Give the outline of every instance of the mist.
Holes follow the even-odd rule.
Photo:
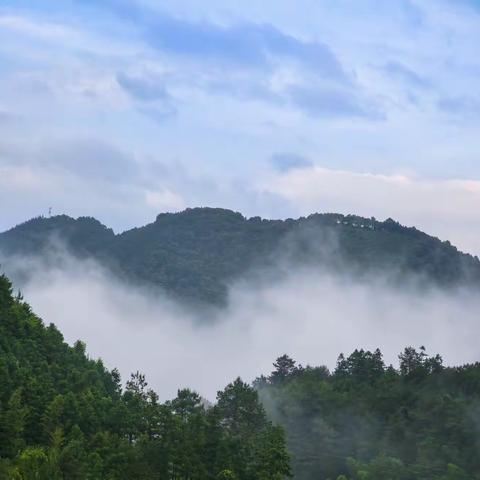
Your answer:
[[[228,306],[222,310],[210,312],[210,321],[204,320],[205,313],[192,311],[163,295],[125,285],[93,261],[78,261],[65,255],[60,265],[37,259],[2,259],[3,268],[14,280],[14,288],[20,289],[25,299],[46,323],[55,323],[70,344],[79,339],[87,343],[87,353],[94,358],[101,358],[108,368],[118,368],[124,381],[135,371],[144,372],[150,385],[163,400],[173,398],[179,388],[190,387],[213,402],[217,391],[238,376],[249,382],[261,374],[269,374],[275,359],[285,352],[302,364],[334,366],[339,352],[350,354],[355,348],[382,349],[386,363],[397,365],[397,356],[405,346],[426,346],[429,353],[441,353],[447,366],[477,361],[479,357],[478,336],[480,329],[478,318],[480,299],[469,290],[444,291],[439,289],[417,290],[414,285],[394,286],[383,278],[356,280],[331,273],[321,273],[306,269],[290,269],[289,273],[272,280],[272,275],[251,277],[231,285]],[[30,273],[22,279],[21,271]]]

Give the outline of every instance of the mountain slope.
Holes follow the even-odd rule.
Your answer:
[[[278,268],[280,264],[286,269],[306,267],[358,275],[379,274],[401,280],[408,276],[419,276],[436,285],[445,286],[480,283],[480,263],[477,258],[460,252],[448,242],[443,242],[413,228],[406,228],[390,219],[384,222],[359,217],[334,214],[314,214],[306,218],[279,220],[267,220],[256,217],[248,219],[230,210],[207,208],[196,208],[173,214],[160,214],[154,223],[116,235],[93,218],[72,219],[66,216],[33,219],[0,235],[0,250],[4,255],[19,254],[53,254],[59,247],[54,244],[61,240],[71,253],[82,258],[89,257],[96,259],[129,281],[160,287],[184,300],[221,304],[225,302],[229,284],[251,271]]]
[[[133,374],[123,390],[118,372],[106,370],[101,361],[87,358],[84,344],[78,342],[72,347],[65,343],[61,334],[54,325],[45,326],[21,298],[13,298],[10,281],[0,274],[0,480],[148,480],[172,478],[196,480],[284,478],[289,472],[289,462],[282,429],[273,425],[268,420],[255,390],[238,379],[218,393],[216,405],[206,410],[201,396],[187,389],[179,391],[176,399],[160,404],[157,394],[148,388],[143,374]]]
[[[81,217],[74,219],[65,215],[61,215],[48,218],[41,217],[32,219],[19,225],[4,233],[0,234],[0,248],[4,254],[19,254],[24,255],[44,253],[55,246],[56,241],[64,244],[78,255],[84,254],[90,255],[102,249],[105,244],[113,240],[115,236],[112,230],[101,224],[98,220],[87,217]]]

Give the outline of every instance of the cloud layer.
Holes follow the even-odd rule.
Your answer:
[[[390,175],[360,173],[307,166],[303,168],[296,168],[270,177],[259,187],[273,195],[277,195],[289,201],[304,215],[314,210],[333,211],[347,214],[352,213],[367,217],[374,216],[383,219],[392,217],[409,226],[416,226],[444,240],[450,240],[465,250],[475,254],[480,254],[480,218],[477,207],[480,203],[480,181],[451,179],[447,180],[429,180],[402,174]]]
[[[303,364],[334,366],[339,352],[351,353],[355,348],[382,349],[386,361],[396,364],[396,356],[407,345],[426,345],[430,352],[441,352],[447,364],[458,364],[478,360],[478,296],[466,291],[448,293],[432,290],[420,293],[412,286],[390,289],[381,277],[360,283],[325,273],[321,275],[307,270],[292,270],[290,275],[272,282],[240,282],[232,288],[229,306],[218,314],[206,318],[190,313],[167,298],[127,287],[117,282],[93,263],[81,263],[65,258],[62,268],[48,268],[34,259],[27,264],[24,258],[18,266],[23,269],[27,266],[31,276],[28,282],[22,284],[22,291],[34,310],[48,322],[55,322],[70,343],[78,339],[86,341],[90,355],[103,358],[107,366],[119,368],[125,380],[132,371],[143,371],[162,399],[171,398],[179,387],[190,386],[212,400],[217,390],[239,375],[251,382],[258,374],[270,372],[272,362],[283,353],[287,353]],[[16,270],[11,261],[5,264],[10,272]]]

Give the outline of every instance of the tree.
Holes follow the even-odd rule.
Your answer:
[[[278,357],[276,361],[273,365],[276,369],[270,375],[269,379],[272,384],[276,384],[280,383],[284,381],[288,378],[294,375],[300,370],[296,365],[296,361],[291,358],[285,354],[280,357]]]
[[[217,403],[212,409],[212,417],[221,430],[220,445],[221,456],[220,463],[220,471],[229,470],[233,472],[237,478],[244,480],[277,479],[289,473],[288,457],[286,450],[283,430],[273,426],[268,420],[264,409],[259,400],[257,391],[238,378],[217,395]]]
[[[4,411],[0,411],[0,457],[14,457],[25,445],[23,437],[26,418],[29,409],[23,405],[22,398],[22,390],[18,387],[11,395]]]
[[[222,391],[218,392],[217,397],[217,403],[214,407],[220,418],[225,434],[233,438],[242,436],[246,437],[262,430],[267,424],[266,414],[264,409],[259,400],[257,391],[252,387],[245,383],[238,377],[234,382],[230,384]]]
[[[411,379],[424,377],[431,374],[440,372],[443,367],[443,361],[441,356],[437,354],[435,357],[428,357],[425,347],[421,345],[419,353],[414,347],[406,347],[403,353],[399,355],[400,365],[400,371],[403,376]]]
[[[68,478],[70,480],[84,480],[87,476],[88,471],[90,466],[89,461],[88,448],[85,441],[85,437],[79,427],[75,425],[66,441],[66,443],[59,456],[59,462],[64,478]]]
[[[381,454],[369,462],[367,463],[360,462],[350,458],[347,462],[354,480],[407,480],[409,476],[408,471],[401,460],[391,457],[386,456]]]
[[[383,357],[381,351],[377,349],[373,352],[361,350],[355,350],[346,360],[342,353],[338,358],[335,375],[339,376],[350,377],[357,380],[370,382],[374,381],[382,376],[385,370],[385,365],[383,361]]]
[[[50,470],[48,457],[44,449],[40,447],[29,447],[21,452],[18,458],[19,470],[22,480],[50,480]]]
[[[445,475],[441,477],[441,480],[469,480],[470,477],[463,470],[457,466],[453,464],[448,464],[447,467],[447,471]]]
[[[285,441],[284,432],[282,428],[278,426],[268,425],[262,434],[257,440],[256,465],[255,469],[258,476],[258,480],[280,480],[292,476],[290,466],[290,457],[287,451]]]
[[[170,403],[174,421],[168,442],[173,445],[171,456],[171,470],[175,472],[175,477],[193,480],[201,480],[206,477],[206,467],[204,463],[204,457],[206,445],[206,417],[201,397],[197,393],[188,389],[178,390],[177,397]]]

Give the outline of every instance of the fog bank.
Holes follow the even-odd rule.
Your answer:
[[[302,364],[334,366],[339,352],[349,353],[356,348],[374,349],[378,347],[383,351],[386,362],[396,364],[397,355],[407,345],[425,345],[430,353],[440,353],[448,365],[477,361],[480,357],[478,344],[480,300],[472,292],[464,291],[446,293],[437,289],[421,293],[411,288],[400,289],[389,286],[380,279],[360,282],[307,270],[296,270],[274,282],[240,282],[231,288],[229,306],[209,322],[199,322],[198,317],[167,298],[126,287],[93,262],[79,262],[69,258],[59,266],[48,267],[38,261],[3,262],[8,274],[28,265],[30,279],[14,284],[21,289],[26,300],[46,323],[55,323],[70,344],[79,339],[86,342],[89,356],[102,358],[109,368],[118,367],[125,381],[130,373],[138,370],[146,374],[148,382],[164,400],[175,396],[177,388],[191,387],[210,400],[214,400],[216,392],[237,376],[249,381],[261,374],[270,372],[272,363],[280,354],[287,353]]]

